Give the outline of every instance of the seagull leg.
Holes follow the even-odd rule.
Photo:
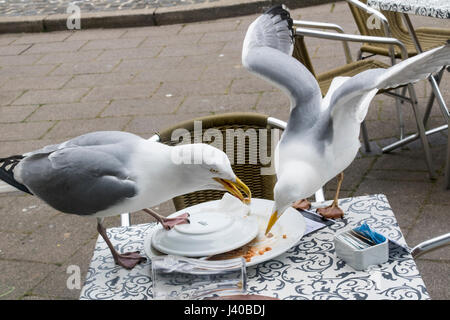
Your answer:
[[[175,226],[175,225],[182,224],[190,223],[189,219],[189,213],[185,213],[176,217],[172,218],[167,218],[163,216],[160,215],[151,209],[147,208],[142,210],[149,214],[157,220],[162,225],[164,229],[169,230]]]
[[[305,210],[309,210],[311,207],[311,202],[306,199],[301,199],[299,200],[293,204],[293,208],[298,209]]]
[[[317,213],[321,215],[326,218],[333,218],[331,219],[341,218],[345,215],[343,211],[338,205],[339,194],[342,183],[344,177],[344,173],[342,172],[337,176],[338,180],[337,190],[335,196],[331,205],[327,207],[317,209]]]
[[[110,240],[107,235],[106,230],[102,224],[103,219],[98,217],[97,222],[97,229],[99,233],[102,237],[108,246],[113,256],[114,260],[116,264],[123,267],[127,269],[132,269],[138,264],[147,260],[143,257],[139,254],[139,251],[133,252],[129,252],[121,254],[116,251]]]

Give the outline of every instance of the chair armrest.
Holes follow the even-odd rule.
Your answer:
[[[364,36],[360,35],[346,34],[340,34],[328,32],[314,30],[306,28],[296,28],[295,33],[305,36],[325,39],[332,40],[342,41],[359,42],[367,42],[388,44],[399,47],[401,51],[402,59],[408,59],[408,54],[405,45],[399,40],[394,38],[384,37]]]
[[[300,27],[313,28],[338,31],[338,33],[345,34],[345,32],[343,28],[336,24],[312,21],[297,20],[293,20],[293,23],[294,27]],[[350,49],[348,44],[347,41],[342,41],[343,48],[347,63],[351,63],[353,61]]]
[[[267,120],[267,124],[278,129],[284,130],[285,128],[286,130],[287,123],[285,121],[272,117],[268,117]]]
[[[438,248],[442,246],[450,244],[450,233],[445,234],[423,242],[414,247],[411,251],[412,257],[416,258],[420,255]]]
[[[375,16],[377,18],[381,21],[385,34],[386,37],[390,37],[392,36],[388,21],[386,17],[379,11],[357,0],[345,0],[349,3],[357,7],[362,10],[364,10],[368,13]]]

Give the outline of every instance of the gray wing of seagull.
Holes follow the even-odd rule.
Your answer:
[[[137,194],[136,184],[134,180],[137,174],[129,165],[135,146],[142,138],[129,133],[110,131],[105,131],[86,134],[63,143],[48,146],[36,151],[25,154],[25,158],[20,162],[17,172],[17,180],[24,184],[36,195],[58,210],[67,213],[72,213],[82,215],[89,215],[108,208],[120,202]]]
[[[370,102],[379,89],[384,89],[393,88],[410,83],[413,83],[426,78],[432,73],[439,71],[444,66],[450,64],[450,44],[445,45],[425,52],[403,61],[387,69],[375,69],[362,72],[346,80],[342,81],[341,85],[337,85],[335,90],[328,93],[329,99],[329,110],[331,118],[336,118],[340,116],[350,117],[359,123],[363,121],[367,113]]]
[[[276,6],[257,18],[249,27],[244,40],[242,54],[242,62],[245,68],[277,86],[289,96],[291,103],[291,112],[287,128],[283,135],[285,139],[290,131],[300,132],[312,128],[320,117],[321,93],[319,86],[315,78],[303,64],[291,56],[293,50],[292,29],[292,21],[287,11],[280,6]]]

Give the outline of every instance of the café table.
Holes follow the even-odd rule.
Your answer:
[[[389,11],[398,12],[402,14],[405,24],[417,50],[419,53],[423,52],[413,25],[409,16],[410,14],[430,17],[442,19],[450,19],[450,1],[446,0],[368,0],[367,5],[375,9]],[[447,130],[448,136],[445,177],[444,184],[446,189],[450,189],[450,112],[444,100],[441,92],[439,88],[439,82],[443,71],[441,71],[437,80],[432,74],[428,79],[432,88],[432,97],[427,107],[426,115],[424,119],[425,124],[428,117],[427,115],[432,107],[433,99],[436,98],[442,114],[447,123],[427,131],[426,134],[433,134],[440,131]],[[418,138],[418,134],[414,134],[398,141],[384,148],[382,152],[388,152],[405,145],[413,141]]]
[[[345,213],[344,217],[325,227],[303,236],[299,242],[286,252],[270,260],[246,268],[248,280],[248,294],[255,294],[290,300],[298,299],[307,300],[324,300],[328,299],[349,300],[376,300],[380,299],[397,300],[403,299],[414,300],[426,300],[430,298],[415,262],[409,251],[393,212],[385,195],[375,194],[350,198],[340,199],[339,204]],[[100,236],[97,241],[93,255],[80,296],[80,300],[93,300],[152,299],[151,258],[130,271],[115,265],[109,249]],[[336,256],[333,239],[337,233],[361,225],[365,221],[371,228],[390,239],[389,260],[383,264],[371,266],[362,271],[357,271]],[[154,222],[124,227],[115,227],[107,230],[109,238],[122,251],[136,251],[145,252],[144,241],[157,226]],[[313,203],[313,209],[330,203]]]

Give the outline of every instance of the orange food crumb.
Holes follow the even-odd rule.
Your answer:
[[[273,249],[271,247],[267,247],[266,246],[265,251],[269,251]]]
[[[282,238],[283,236],[283,239],[285,239],[287,238],[286,234],[283,234]]]
[[[263,255],[265,251],[266,250],[259,250],[258,254],[259,253],[261,255]]]

